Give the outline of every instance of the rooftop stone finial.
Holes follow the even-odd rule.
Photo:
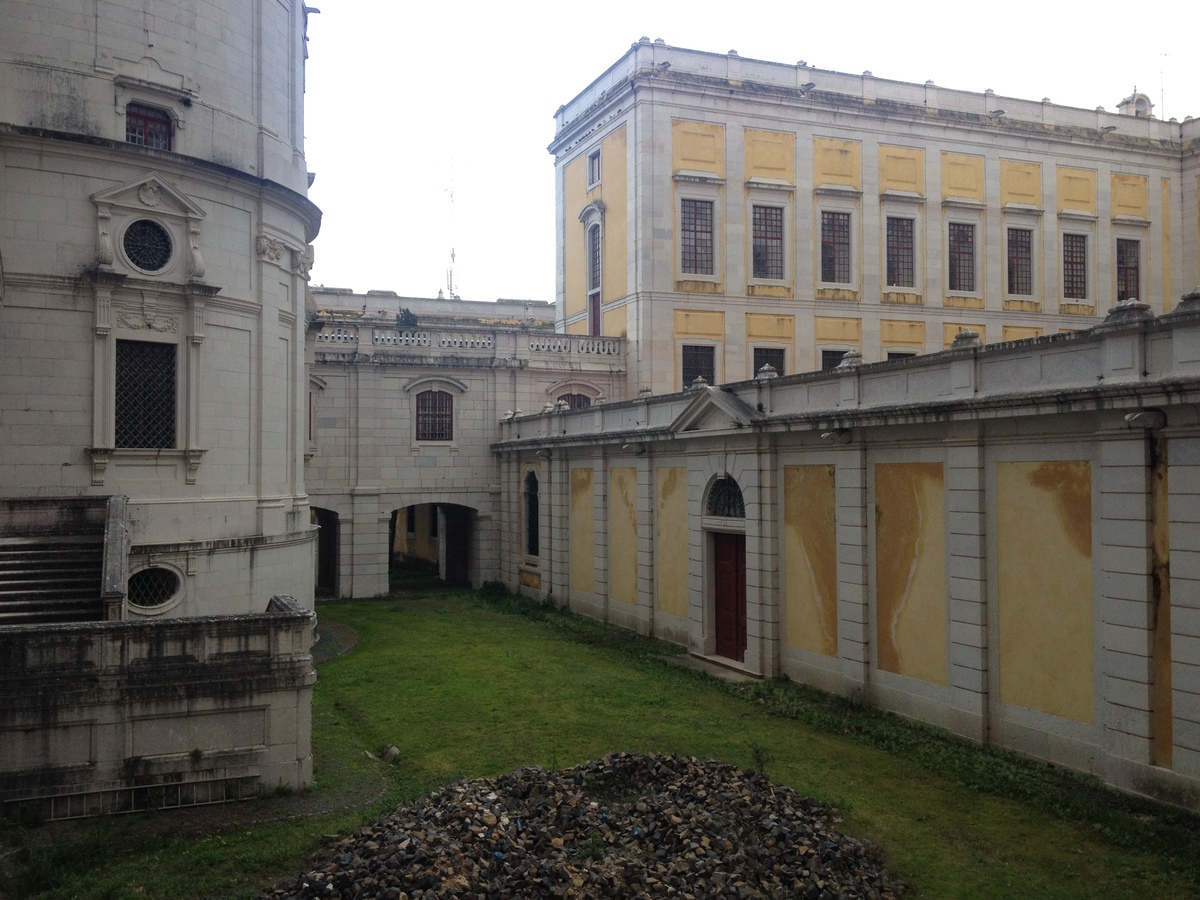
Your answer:
[[[756,374],[755,378],[759,380],[765,380],[777,378],[778,374],[776,369],[768,363],[760,368]]]
[[[1107,325],[1120,324],[1154,318],[1149,305],[1134,298],[1130,298],[1114,305],[1107,314],[1103,324]]]
[[[862,353],[855,348],[846,352],[837,366],[834,371],[846,371],[854,369],[862,363]]]
[[[964,328],[957,333],[951,346],[951,349],[956,349],[981,346],[979,331]]]

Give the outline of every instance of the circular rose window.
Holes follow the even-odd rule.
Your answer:
[[[148,272],[158,272],[165,268],[170,260],[172,252],[172,242],[168,231],[156,222],[144,219],[135,221],[128,226],[124,234],[123,247],[126,255],[134,266]]]

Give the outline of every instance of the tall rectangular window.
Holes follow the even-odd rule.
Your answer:
[[[602,257],[601,250],[601,229],[598,223],[590,226],[587,231],[587,302],[589,335],[599,336],[601,324],[600,319]]]
[[[114,414],[116,448],[169,449],[176,447],[176,344],[117,339],[116,344]]]
[[[976,288],[975,265],[975,225],[965,223],[949,223],[948,232],[948,286],[950,291],[965,292],[974,292]]]
[[[783,243],[783,209],[779,207],[753,206],[752,211],[753,241],[752,249],[753,257],[753,278],[782,280],[784,276]]]
[[[715,347],[707,345],[683,345],[682,350],[682,380],[684,389],[690,388],[692,384],[698,376],[703,378],[710,385],[715,383]]]
[[[1023,228],[1007,228],[1007,273],[1008,295],[1032,295],[1032,230]]]
[[[781,348],[774,348],[754,347],[753,352],[753,367],[755,376],[766,365],[770,365],[780,377],[784,375],[785,351]]]
[[[850,214],[842,212],[821,211],[821,281],[827,283],[851,283]]]
[[[1079,234],[1063,234],[1063,291],[1065,299],[1087,299],[1087,236]]]
[[[601,177],[601,153],[599,149],[589,154],[587,161],[587,183],[589,189],[600,183]]]
[[[706,275],[714,275],[713,236],[713,219],[714,205],[713,201],[690,199],[682,199],[680,231],[681,245],[681,268],[683,273]]]
[[[421,441],[453,441],[453,397],[449,392],[428,390],[418,394],[416,400],[416,440]]]
[[[1117,302],[1138,298],[1140,291],[1140,241],[1131,239],[1117,239]]]
[[[886,261],[888,286],[913,287],[915,267],[914,250],[914,220],[906,218],[888,217],[886,225]]]

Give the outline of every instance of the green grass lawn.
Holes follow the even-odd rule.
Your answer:
[[[314,694],[315,785],[308,791],[226,807],[0,829],[0,894],[67,898],[248,897],[264,886],[295,877],[332,834],[348,832],[368,818],[458,778],[497,775],[522,765],[562,768],[618,750],[689,754],[764,769],[773,779],[839,807],[846,832],[881,844],[890,870],[922,897],[1192,897],[1200,895],[1200,834],[1196,818],[1120,797],[1085,780],[1005,754],[981,751],[939,732],[780,682],[733,686],[664,662],[672,648],[576,617],[538,609],[522,602],[443,593],[318,606],[319,617],[354,628],[362,637],[353,651],[321,664]],[[389,767],[368,756],[393,743],[400,753]]]

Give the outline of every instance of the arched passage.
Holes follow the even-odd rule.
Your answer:
[[[478,562],[476,511],[471,507],[448,503],[418,503],[397,509],[392,513],[390,569],[394,574],[401,570],[426,568],[447,584],[468,585],[476,584],[480,567]]]

